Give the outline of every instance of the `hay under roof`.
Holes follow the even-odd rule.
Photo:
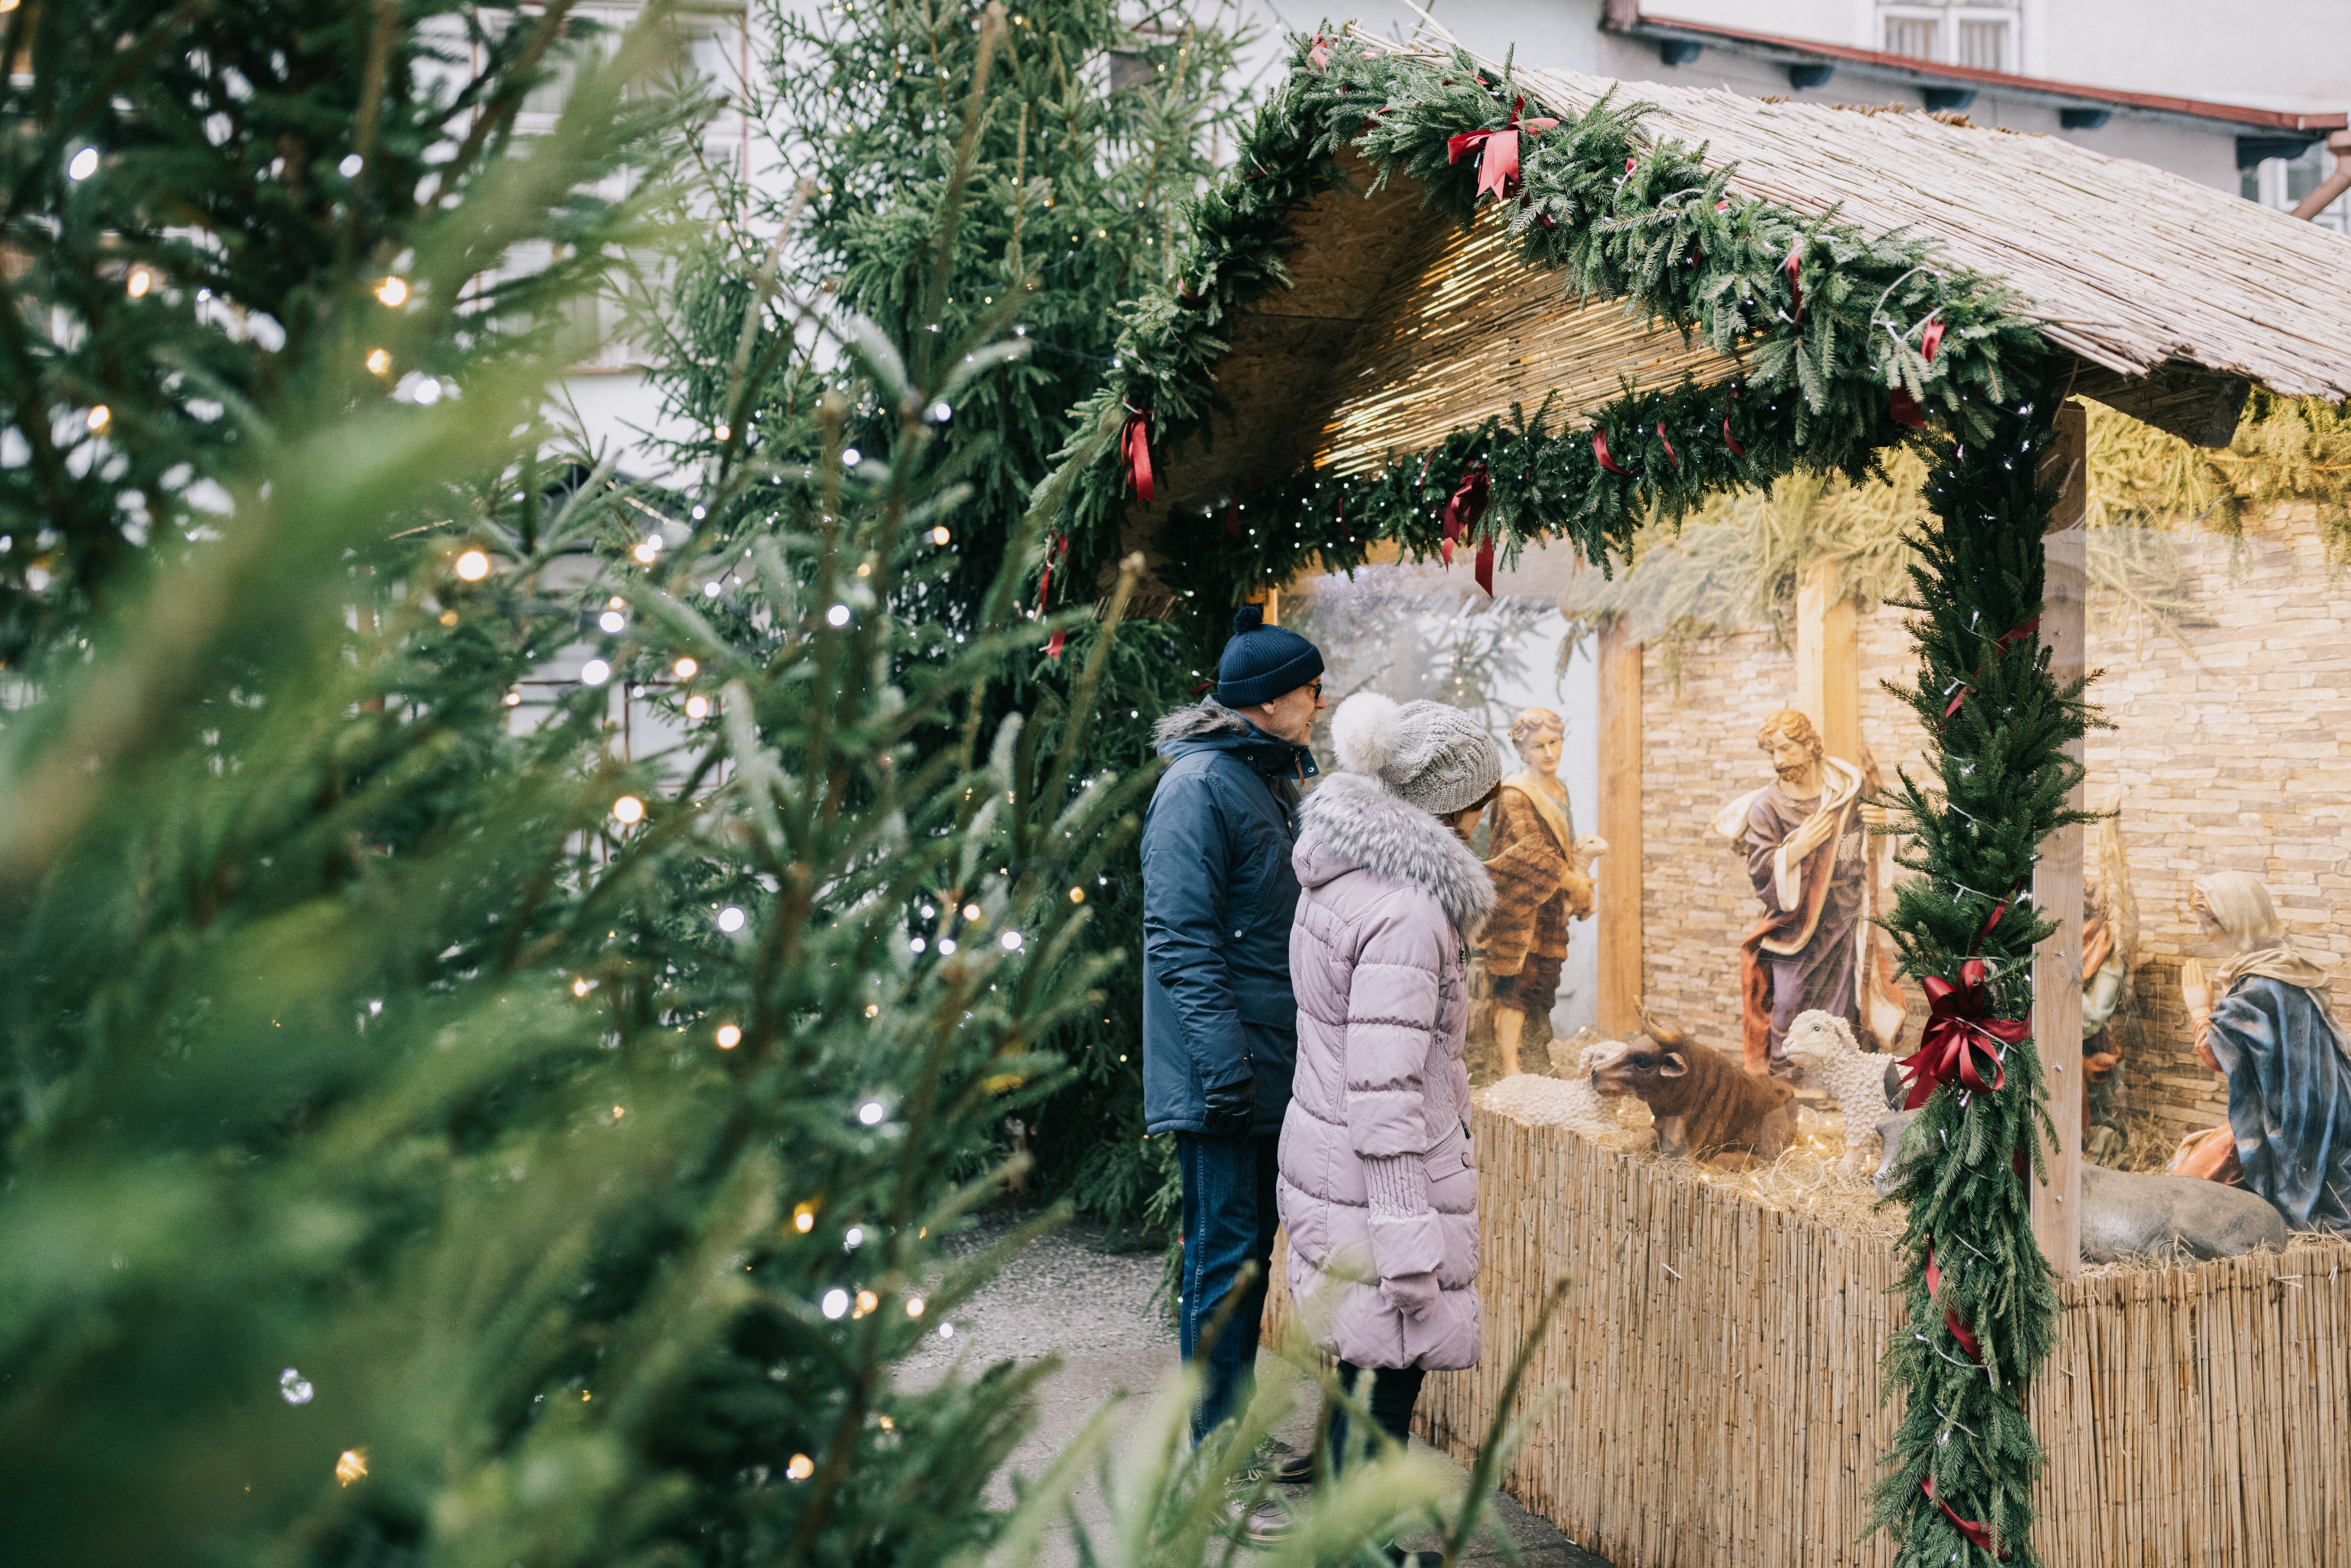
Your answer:
[[[1734,165],[1729,189],[1802,214],[1832,212],[1868,232],[1904,230],[1936,241],[1949,264],[2004,283],[2049,342],[2079,362],[2072,390],[2206,445],[2226,444],[2250,383],[2288,395],[2351,400],[2351,239],[2149,166],[2105,156],[2060,139],[1973,127],[1955,119],[1892,110],[1802,105],[1515,65],[1514,85],[1546,111],[1578,115],[1606,96],[1656,105],[1645,135],[1705,148],[1708,166]],[[1234,413],[1215,419],[1214,449],[1189,461],[1164,506],[1204,506],[1260,476],[1312,459],[1345,471],[1430,445],[1447,431],[1554,393],[1563,413],[1596,408],[1634,386],[1721,380],[1738,367],[1667,329],[1626,320],[1614,303],[1565,298],[1559,275],[1526,268],[1493,223],[1483,219],[1467,235],[1408,188],[1362,195],[1362,183],[1322,195],[1296,222],[1291,289],[1278,291],[1238,321],[1216,378]],[[1355,34],[1368,48],[1443,65],[1447,53]]]

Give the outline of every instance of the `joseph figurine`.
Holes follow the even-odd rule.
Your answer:
[[[1901,1026],[1902,1002],[1871,928],[1875,879],[1867,830],[1882,813],[1862,804],[1876,784],[1861,766],[1829,756],[1809,717],[1796,709],[1771,714],[1758,733],[1757,745],[1771,759],[1774,782],[1729,803],[1714,826],[1742,855],[1763,914],[1741,941],[1742,1044],[1747,1071],[1788,1075],[1783,1047],[1788,1028],[1799,1012],[1818,1009],[1845,1019],[1860,1037],[1882,1049],[1892,1046]]]
[[[1551,709],[1528,708],[1516,715],[1510,733],[1523,768],[1500,782],[1494,805],[1488,871],[1496,887],[1496,905],[1483,937],[1483,962],[1492,985],[1493,1030],[1505,1077],[1519,1073],[1519,1051],[1529,1014],[1547,1018],[1556,998],[1567,950],[1569,920],[1589,918],[1593,910],[1593,883],[1579,865],[1568,793],[1556,775],[1563,744],[1564,720]]]

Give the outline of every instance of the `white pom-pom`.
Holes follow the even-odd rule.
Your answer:
[[[1376,776],[1387,760],[1391,744],[1391,725],[1399,706],[1394,700],[1375,693],[1364,692],[1351,695],[1341,704],[1331,721],[1333,744],[1342,767],[1350,773]]]

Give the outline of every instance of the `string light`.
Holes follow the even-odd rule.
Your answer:
[[[729,935],[741,931],[747,923],[747,915],[740,907],[729,905],[721,910],[716,919],[719,930]]]
[[[674,673],[679,680],[691,680],[698,672],[698,662],[690,657],[680,657],[674,664]]]
[[[857,1113],[860,1123],[869,1127],[878,1124],[885,1117],[886,1110],[879,1101],[869,1101],[860,1106]]]
[[[388,374],[392,363],[389,352],[379,346],[370,350],[364,361],[365,367],[370,372],[380,377]]]
[[[151,289],[153,277],[143,266],[131,269],[127,280],[127,292],[131,298],[143,298]]]
[[[611,812],[612,817],[623,825],[632,825],[643,820],[645,813],[644,803],[638,797],[624,794],[612,802]]]
[[[823,1316],[829,1320],[838,1320],[847,1312],[851,1303],[848,1292],[839,1288],[835,1288],[827,1291],[820,1301],[820,1309]]]
[[[813,1461],[804,1453],[796,1453],[789,1459],[785,1471],[787,1478],[795,1482],[805,1480],[813,1474]]]
[[[92,434],[103,432],[110,422],[110,410],[107,405],[99,404],[91,408],[86,416],[87,427]]]
[[[455,571],[458,578],[468,582],[477,582],[486,578],[490,570],[490,561],[486,552],[478,549],[470,549],[460,554],[455,563]]]
[[[739,1026],[731,1022],[719,1026],[716,1032],[716,1043],[720,1050],[733,1050],[741,1042],[742,1031]],[[809,1224],[803,1223],[798,1227],[804,1231],[809,1228]],[[808,1217],[804,1209],[799,1218],[805,1220]]]
[[[711,708],[707,698],[700,694],[690,695],[684,706],[684,711],[689,718],[699,719],[706,717]]]
[[[814,1224],[814,1205],[804,1202],[795,1206],[792,1223],[794,1230],[801,1234],[806,1234],[812,1230]]]
[[[369,1472],[366,1448],[357,1448],[345,1450],[340,1455],[333,1472],[340,1484],[346,1487],[366,1477]]]
[[[575,998],[584,998],[594,987],[594,982],[583,977],[574,978],[570,988]]]
[[[590,659],[582,665],[580,674],[580,679],[584,685],[591,686],[601,685],[610,679],[611,666],[602,659]]]
[[[389,276],[384,278],[375,291],[375,297],[387,308],[397,308],[408,300],[409,287],[402,279],[396,276]]]

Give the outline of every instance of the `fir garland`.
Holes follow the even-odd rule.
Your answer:
[[[1908,974],[1928,984],[1957,1053],[1934,1065],[1916,1057],[1928,1156],[1907,1166],[1909,1323],[1886,1351],[1886,1389],[1907,1398],[1876,1518],[1899,1537],[1904,1565],[2013,1559],[2031,1565],[2031,1490],[2041,1462],[2023,1397],[2053,1338],[2055,1295],[2031,1229],[2028,1189],[2046,1115],[2038,1053],[2026,1035],[2032,947],[2054,927],[2029,904],[2031,869],[2080,771],[2063,751],[2087,721],[2080,688],[2056,690],[2036,637],[2048,498],[2034,476],[2055,412],[2043,383],[2046,346],[1995,281],[1939,264],[1932,243],[1729,194],[1729,168],[1707,169],[1701,150],[1645,135],[1646,106],[1606,100],[1541,128],[1510,72],[1382,52],[1362,41],[1299,40],[1296,66],[1241,143],[1237,170],[1194,210],[1194,239],[1174,287],[1131,308],[1119,349],[1124,379],[1094,399],[1039,505],[1058,497],[1081,581],[1115,550],[1131,486],[1205,437],[1228,321],[1286,278],[1281,262],[1296,212],[1341,180],[1340,152],[1360,152],[1378,183],[1405,174],[1465,224],[1497,202],[1528,265],[1559,270],[1571,295],[1613,298],[1741,361],[1736,380],[1633,393],[1583,419],[1518,408],[1356,478],[1310,471],[1262,477],[1218,508],[1162,524],[1159,573],[1207,653],[1233,601],[1307,569],[1352,570],[1383,539],[1418,558],[1464,548],[1509,559],[1527,542],[1560,538],[1604,570],[1624,559],[1643,524],[1679,519],[1714,493],[1761,488],[1799,469],[1875,477],[1883,451],[1907,443],[1930,457],[1929,507],[1913,573],[1922,674],[1911,698],[1933,739],[1938,786],[1900,779],[1915,880],[1888,920]],[[1516,175],[1479,156],[1456,160],[1457,148],[1497,134],[1522,137]]]
[[[2059,689],[2036,633],[2044,591],[2043,529],[2053,497],[2037,475],[2055,415],[2055,399],[2043,394],[2017,409],[1998,411],[1991,440],[1978,445],[1938,440],[1924,496],[1932,516],[1917,535],[1910,627],[1921,659],[1917,686],[1904,692],[1928,736],[1933,788],[1898,773],[1898,829],[1916,836],[1902,862],[1919,875],[1905,883],[1886,921],[1910,976],[1965,983],[1972,972],[1985,977],[1968,1033],[1983,1091],[1947,1081],[1924,1101],[1897,1194],[1909,1206],[1905,1239],[1908,1325],[1891,1341],[1883,1364],[1886,1388],[1907,1396],[1888,1475],[1878,1487],[1876,1517],[1902,1540],[1899,1565],[2012,1559],[2031,1568],[2031,1491],[2043,1458],[2027,1419],[2025,1390],[2053,1344],[2056,1294],[2032,1230],[2029,1184],[2040,1166],[2036,1130],[2048,1131],[2041,1055],[2022,1027],[2030,1016],[2032,949],[2057,927],[2030,899],[2040,844],[2061,826],[2090,820],[2065,805],[2084,769],[2064,752],[2089,722],[2081,683]]]
[[[1716,492],[1764,487],[1800,466],[1863,478],[1876,474],[1880,451],[1917,436],[1929,413],[1974,439],[1988,434],[1986,408],[2032,382],[2043,345],[1999,284],[1938,262],[1932,241],[1901,235],[1871,237],[1847,223],[1729,193],[1729,167],[1706,168],[1702,150],[1646,134],[1649,106],[1608,100],[1523,136],[1520,169],[1501,204],[1526,265],[1559,271],[1570,294],[1613,298],[1743,362],[1734,382],[1633,394],[1584,421],[1522,410],[1452,436],[1432,453],[1395,454],[1377,474],[1353,481],[1313,472],[1266,476],[1222,512],[1170,520],[1161,578],[1210,632],[1237,599],[1285,580],[1313,557],[1342,570],[1389,539],[1417,558],[1440,551],[1445,504],[1480,464],[1488,479],[1488,502],[1461,544],[1493,547],[1506,562],[1528,541],[1564,538],[1595,565],[1617,559],[1647,517],[1679,518]],[[1171,286],[1128,307],[1116,380],[1081,412],[1065,459],[1073,590],[1118,553],[1118,526],[1135,486],[1123,433],[1141,428],[1163,469],[1197,444],[1218,401],[1209,372],[1228,349],[1230,322],[1288,277],[1282,261],[1296,213],[1341,181],[1340,152],[1360,153],[1377,184],[1405,175],[1465,224],[1480,210],[1479,159],[1452,160],[1455,138],[1508,130],[1526,100],[1507,68],[1496,78],[1459,55],[1450,64],[1381,52],[1361,41],[1299,40],[1298,67],[1261,110],[1238,150],[1236,169],[1192,210],[1193,238]]]

